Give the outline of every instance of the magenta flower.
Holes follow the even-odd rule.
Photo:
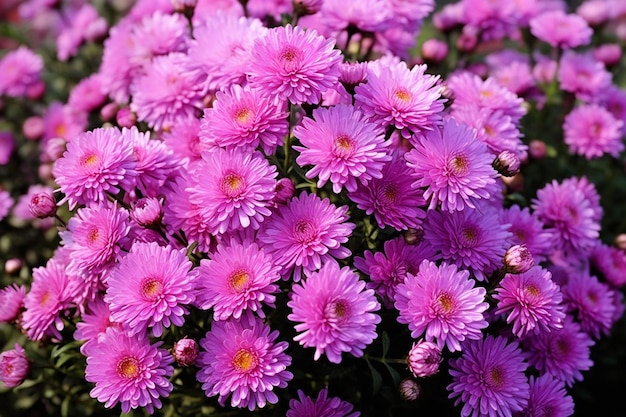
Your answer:
[[[366,82],[355,87],[355,107],[361,111],[374,122],[384,127],[393,126],[400,130],[403,137],[408,138],[412,133],[431,129],[440,122],[445,100],[441,98],[441,88],[438,84],[439,76],[425,74],[426,65],[417,65],[410,69],[405,62],[399,61],[388,66],[375,62],[370,65]]]
[[[86,310],[81,315],[82,321],[76,323],[76,328],[73,339],[86,342],[80,348],[80,352],[86,356],[90,356],[91,347],[96,346],[106,332],[109,327],[117,330],[122,331],[123,327],[121,323],[117,323],[111,320],[109,306],[104,300],[103,296],[99,295],[88,302]]]
[[[198,270],[199,275],[196,304],[203,309],[212,308],[214,320],[225,320],[231,317],[238,319],[244,314],[254,312],[263,317],[262,304],[274,307],[275,295],[279,290],[275,282],[280,279],[280,266],[274,265],[272,257],[255,243],[247,240],[241,243],[233,241],[228,244],[220,243],[215,252],[211,254],[210,259],[203,259]]]
[[[22,46],[17,49],[6,54],[0,59],[0,74],[2,74],[0,81],[0,96],[5,95],[12,97],[21,97],[30,96],[29,92],[39,84],[42,83],[41,76],[44,64],[41,57],[25,46]]]
[[[425,377],[434,375],[439,371],[439,367],[442,360],[442,350],[436,343],[420,340],[414,343],[409,353],[407,361],[409,369],[415,377]]]
[[[504,417],[524,410],[528,403],[529,391],[529,385],[525,372],[528,366],[517,342],[509,342],[505,337],[488,335],[484,339],[467,341],[463,346],[463,351],[460,357],[455,359],[450,359],[450,375],[454,381],[446,387],[450,391],[449,398],[455,399],[455,405],[462,404],[461,417],[473,416]]]
[[[335,39],[327,39],[320,35],[314,30],[304,30],[298,26],[288,26],[269,29],[266,35],[256,40],[252,53],[252,63],[246,71],[251,87],[259,89],[277,102],[288,100],[292,103],[297,104],[305,103],[318,104],[321,98],[321,94],[338,83],[341,53],[338,49],[334,49]]]
[[[452,352],[462,349],[461,342],[467,339],[478,339],[482,337],[481,330],[488,326],[483,314],[488,308],[485,298],[486,292],[484,288],[475,286],[475,281],[469,278],[469,271],[459,270],[452,264],[443,263],[439,266],[429,260],[425,260],[420,264],[417,274],[407,276],[403,283],[399,284],[396,288],[395,307],[399,311],[398,322],[407,324],[414,339],[422,337],[429,342],[435,341],[440,348],[446,346]]]
[[[2,352],[0,355],[0,380],[6,387],[10,388],[18,386],[26,379],[31,368],[31,364],[23,347],[16,343],[14,349]]]
[[[574,415],[574,402],[571,396],[567,392],[563,382],[546,373],[537,377],[531,375],[529,381],[530,393],[527,406],[521,413],[522,416],[529,417],[544,417],[547,410],[551,417],[568,417]]]
[[[26,293],[26,287],[19,285],[13,284],[0,289],[0,323],[10,323],[18,318],[24,306],[24,300]]]
[[[306,118],[293,130],[293,134],[299,139],[302,146],[293,146],[300,154],[296,161],[301,166],[310,165],[314,166],[306,173],[307,178],[319,177],[317,184],[319,188],[323,187],[329,179],[333,185],[333,191],[338,194],[344,186],[349,191],[355,191],[357,187],[357,178],[361,184],[366,185],[371,178],[382,178],[382,169],[385,162],[392,159],[387,150],[390,142],[385,140],[383,130],[367,120],[359,111],[348,105],[341,104],[328,108],[318,108],[313,111],[313,119]]]
[[[565,48],[574,48],[579,46],[588,44],[591,40],[593,30],[582,17],[576,14],[567,14],[563,11],[558,9],[546,11],[532,18],[529,23],[531,33],[539,39],[544,41],[554,47]]]
[[[187,305],[194,303],[197,273],[191,270],[193,264],[187,258],[185,249],[178,250],[165,246],[160,246],[154,242],[149,243],[135,242],[128,253],[111,272],[107,281],[108,287],[105,298],[110,307],[112,321],[123,323],[130,336],[144,332],[150,327],[154,336],[161,336],[165,328],[171,325],[180,326],[184,325],[184,315],[188,314]]]
[[[301,271],[308,275],[313,271],[321,268],[324,263],[333,258],[344,259],[351,254],[350,250],[340,245],[347,242],[355,224],[348,222],[347,206],[336,207],[327,198],[322,200],[317,195],[304,192],[289,201],[285,206],[280,206],[260,232],[258,239],[266,245],[265,249],[274,257],[276,263],[283,267],[283,276],[288,275],[289,271],[294,268],[294,280],[300,280]]]
[[[360,280],[357,274],[348,267],[341,268],[334,260],[326,263],[318,272],[312,274],[301,283],[293,285],[290,300],[287,304],[293,311],[286,318],[296,323],[295,329],[298,333],[293,340],[299,342],[303,347],[315,347],[314,360],[318,360],[323,353],[331,363],[341,363],[343,351],[360,358],[363,354],[363,349],[377,337],[376,326],[381,320],[375,312],[381,308],[372,289],[365,289],[365,282]]]
[[[291,399],[289,402],[289,409],[286,414],[286,417],[318,417],[322,416],[327,417],[359,417],[361,412],[353,411],[353,405],[336,397],[328,397],[328,388],[323,388],[318,394],[317,398],[314,400],[310,397],[304,394],[303,390],[298,390],[298,399]]]
[[[518,245],[524,245],[530,252],[536,263],[543,261],[549,256],[553,249],[552,233],[544,229],[543,224],[535,215],[531,214],[528,207],[520,208],[519,204],[500,211],[501,223],[511,225],[508,229],[511,234],[511,243]]]
[[[626,254],[623,250],[601,243],[600,243],[591,250],[590,260],[593,266],[599,271],[600,275],[604,280],[606,282],[614,288],[618,288],[624,286],[626,283]]]
[[[188,44],[190,40],[189,25],[183,14],[175,13],[166,13],[157,9],[156,11],[143,15],[140,21],[133,25],[129,42],[130,47],[129,52],[129,60],[135,67],[146,67],[155,57],[166,55],[172,52],[186,52]]]
[[[624,149],[624,144],[622,140],[622,132],[623,122],[615,118],[608,110],[595,104],[588,104],[576,108],[569,113],[565,118],[563,127],[564,131],[564,141],[569,147],[570,152],[574,154],[582,155],[589,159],[599,158],[605,154],[609,154],[616,159]]]
[[[4,219],[9,213],[14,205],[15,201],[11,196],[9,192],[0,188],[0,220]]]
[[[68,200],[70,210],[74,209],[77,204],[89,204],[107,201],[107,194],[116,194],[121,190],[130,190],[134,184],[137,173],[132,143],[124,139],[119,128],[97,128],[78,135],[67,144],[67,150],[63,153],[63,157],[56,161],[52,172],[60,191],[65,195],[59,204],[63,204]]]
[[[274,391],[276,387],[285,389],[288,381],[293,378],[293,374],[285,369],[291,365],[291,357],[284,353],[288,346],[287,342],[276,342],[279,335],[277,331],[272,331],[260,318],[248,320],[231,320],[213,322],[211,329],[200,342],[202,349],[197,361],[198,370],[197,379],[208,397],[219,395],[218,401],[223,407],[229,396],[231,407],[247,408],[251,411],[258,407],[263,408],[267,404],[276,404],[278,397]]]
[[[320,11],[320,17],[333,33],[344,30],[350,25],[364,32],[375,32],[384,30],[391,24],[392,10],[390,2],[383,0],[364,0],[347,5],[340,0],[324,0],[323,4]]]
[[[188,166],[193,164],[201,159],[201,154],[202,150],[206,150],[204,145],[200,141],[199,135],[201,123],[200,119],[195,118],[183,122],[177,123],[171,127],[170,131],[162,132],[160,136],[163,141],[168,148],[172,149],[174,156],[182,161],[184,166]]]
[[[68,106],[75,111],[89,112],[98,108],[104,104],[107,98],[103,87],[102,77],[98,72],[80,80],[70,91],[68,99]]]
[[[561,89],[565,91],[575,93],[577,97],[586,101],[592,99],[611,86],[612,74],[605,67],[602,63],[598,61],[589,54],[566,51],[563,55],[559,63],[557,76]]]
[[[172,357],[167,350],[160,348],[161,341],[151,345],[148,338],[144,335],[137,335],[131,336],[117,329],[109,328],[96,345],[92,347],[86,360],[85,380],[96,385],[90,392],[90,396],[103,403],[106,408],[111,408],[120,403],[123,413],[129,413],[132,408],[144,407],[150,415],[154,412],[154,408],[162,408],[161,397],[167,397],[174,387],[169,380],[173,373]]]

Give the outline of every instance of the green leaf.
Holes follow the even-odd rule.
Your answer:
[[[383,331],[382,336],[382,358],[385,358],[389,350],[390,346],[390,341],[391,343],[389,336],[387,332]]]
[[[374,396],[378,391],[379,391],[382,386],[382,376],[372,365],[369,360],[365,360],[368,366],[372,376],[372,388],[373,386],[372,392]]]
[[[394,383],[394,386],[398,386],[400,383],[401,377],[399,373],[389,364],[388,363],[384,363],[392,378]]]

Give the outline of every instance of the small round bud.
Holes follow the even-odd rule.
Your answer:
[[[277,181],[275,192],[276,190],[276,194],[274,198],[274,203],[278,205],[285,204],[288,200],[292,198],[295,193],[295,186],[292,180],[288,178],[283,178]]]
[[[519,172],[521,163],[519,157],[514,153],[510,151],[502,151],[494,161],[492,165],[501,175],[508,177],[512,177]]]
[[[424,232],[423,229],[418,229],[410,228],[405,231],[403,235],[405,243],[408,245],[416,245],[422,242],[424,236]]]
[[[11,275],[15,274],[20,271],[23,265],[23,261],[19,258],[12,258],[5,261],[4,269],[7,274]]]
[[[615,239],[615,243],[616,247],[624,251],[626,251],[626,234],[624,233],[617,235]]]
[[[459,51],[465,53],[470,53],[475,49],[478,44],[479,32],[478,28],[470,25],[465,25],[462,30],[461,34],[457,39],[456,46]]]
[[[114,102],[111,102],[106,104],[101,108],[100,113],[100,117],[103,121],[107,122],[113,119],[116,115],[119,108],[118,104]]]
[[[121,127],[131,128],[137,121],[137,117],[129,108],[125,107],[118,110],[116,117],[117,124]]]
[[[150,197],[145,198],[141,198],[132,204],[131,217],[140,225],[149,228],[158,226],[160,223],[163,215],[162,208],[162,202],[156,198]]]
[[[442,359],[442,352],[438,345],[432,342],[421,340],[414,344],[409,353],[407,361],[410,371],[417,377],[425,377],[433,375],[437,373]]]
[[[414,401],[420,396],[421,392],[421,386],[415,381],[409,378],[405,378],[400,382],[399,387],[399,391],[402,398],[407,401]]]
[[[15,387],[21,384],[27,376],[30,370],[30,362],[24,350],[19,344],[15,344],[15,349],[7,351],[0,354],[0,381],[7,387]]]
[[[42,117],[36,116],[32,116],[27,118],[24,122],[22,126],[22,131],[26,139],[31,140],[37,140],[41,138],[44,132],[44,122]]]
[[[44,219],[49,217],[53,217],[56,213],[56,202],[54,197],[50,193],[46,192],[41,192],[33,194],[29,203],[29,208],[30,212],[35,218]]]
[[[177,362],[180,366],[187,367],[194,364],[198,357],[199,353],[199,346],[195,340],[185,337],[177,341],[174,345],[172,349],[172,354]]]
[[[187,8],[195,8],[198,2],[198,0],[171,0],[171,2],[175,10],[179,11],[183,11]]]
[[[41,98],[45,92],[46,86],[44,82],[40,80],[36,82],[27,87],[26,94],[27,98],[28,98],[32,100],[37,100]]]
[[[437,39],[433,38],[425,41],[422,46],[421,51],[421,55],[424,61],[431,63],[437,63],[441,62],[445,59],[448,54],[448,47],[447,43]]]
[[[593,57],[597,60],[605,64],[605,66],[610,67],[617,65],[621,61],[622,55],[622,50],[619,44],[612,43],[610,44],[604,44],[599,46],[593,50]]]
[[[315,14],[320,10],[322,6],[323,0],[293,0],[294,8],[298,15],[302,15]]]
[[[523,245],[514,245],[507,250],[504,257],[505,272],[509,273],[518,274],[526,272],[535,264],[531,253],[526,246],[522,244]]]
[[[530,140],[528,152],[531,158],[539,160],[544,158],[547,153],[547,148],[546,143],[542,141],[537,139]]]

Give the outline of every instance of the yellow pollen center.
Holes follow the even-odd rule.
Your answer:
[[[242,108],[235,111],[233,118],[239,123],[242,124],[246,123],[250,121],[252,115],[252,111],[250,109],[246,108]]]
[[[135,378],[140,374],[139,363],[136,358],[129,356],[123,358],[118,362],[117,367],[117,372],[119,376],[124,378],[131,379]]]
[[[246,270],[242,269],[236,271],[229,276],[228,283],[230,288],[237,293],[239,293],[246,289],[250,276]]]
[[[346,317],[349,313],[349,306],[345,300],[339,300],[331,302],[327,305],[327,311],[329,315],[333,318],[342,318]]]
[[[40,300],[40,304],[41,306],[45,306],[50,297],[50,292],[46,291],[41,297]]]
[[[481,90],[479,94],[481,98],[489,98],[493,96],[493,92],[489,90]]]
[[[530,284],[531,285],[527,285],[524,289],[526,293],[532,296],[536,297],[540,295],[541,293],[538,288],[534,285]]]
[[[252,371],[256,367],[258,363],[257,358],[255,354],[249,350],[242,348],[237,351],[232,360],[232,364],[238,371],[243,372],[248,372]]]
[[[396,90],[395,94],[394,94],[396,98],[406,103],[410,101],[411,97],[411,95],[409,91],[403,88],[402,89]]]
[[[63,123],[59,123],[61,124],[56,125],[54,129],[55,134],[58,138],[59,137],[65,138],[65,136],[67,133],[67,126]]]
[[[388,183],[390,184],[385,184],[383,187],[382,194],[385,200],[389,203],[394,203],[397,199],[399,195],[399,191],[397,185],[392,183]]]
[[[95,227],[91,229],[87,235],[88,241],[91,243],[95,243],[98,239],[100,235],[99,230],[99,229]]]
[[[221,189],[224,194],[229,197],[237,197],[241,193],[243,186],[244,181],[242,177],[234,172],[230,172],[223,177],[221,181]]]
[[[148,278],[143,282],[141,287],[142,291],[142,295],[147,299],[153,301],[157,299],[161,296],[163,289],[163,285],[160,279],[153,278]]]
[[[345,135],[341,135],[336,139],[336,143],[335,141],[337,147],[346,150],[350,150],[352,147],[352,141],[349,136]]]
[[[499,367],[494,367],[489,371],[489,375],[490,385],[494,387],[500,387],[504,384],[505,380],[505,376],[503,370]]]
[[[90,168],[94,166],[98,163],[99,159],[97,155],[93,154],[86,156],[82,158],[81,163],[81,165],[85,167]]]
[[[447,293],[442,293],[437,299],[438,304],[440,307],[442,312],[446,313],[450,313],[452,311],[454,304],[451,296]]]
[[[457,176],[467,173],[470,164],[468,159],[466,155],[462,154],[455,155],[449,160],[447,166],[449,174],[450,173]]]
[[[491,126],[487,125],[485,125],[484,128],[485,133],[489,136],[494,136],[495,132],[495,128],[494,130]]]

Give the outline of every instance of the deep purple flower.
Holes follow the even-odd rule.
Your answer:
[[[298,390],[298,399],[291,399],[289,402],[289,409],[286,414],[286,417],[359,417],[361,413],[357,411],[353,412],[353,405],[336,397],[328,397],[328,388],[323,388],[318,394],[317,398],[314,400],[310,397],[304,394],[303,390]]]
[[[553,377],[550,374],[546,373],[537,377],[531,375],[529,381],[530,393],[527,407],[521,412],[514,415],[517,417],[569,417],[574,415],[574,402],[571,396],[567,392],[563,382]]]

